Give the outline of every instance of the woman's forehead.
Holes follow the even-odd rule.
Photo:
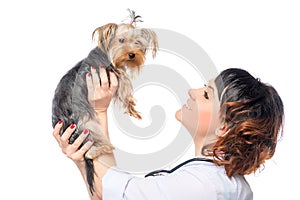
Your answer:
[[[213,93],[215,98],[218,99],[218,91],[216,86],[215,79],[210,79],[208,83],[208,88],[210,88],[211,89]]]
[[[208,81],[208,85],[216,89],[215,79],[211,79]]]

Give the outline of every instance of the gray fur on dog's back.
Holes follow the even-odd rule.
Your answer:
[[[52,104],[52,126],[54,127],[60,120],[64,123],[60,133],[61,136],[72,123],[76,124],[76,129],[69,139],[69,143],[72,144],[76,139],[85,129],[89,129],[89,136],[84,140],[83,144],[90,140],[94,141],[93,147],[89,150],[85,156],[86,166],[87,180],[89,184],[91,193],[93,193],[94,176],[93,159],[98,157],[102,152],[110,152],[114,149],[102,132],[94,110],[88,100],[88,92],[86,82],[86,76],[90,71],[91,66],[99,67],[97,66],[112,67],[106,55],[97,47],[89,53],[88,57],[77,64],[64,75],[58,84],[55,92]]]
[[[63,127],[60,134],[62,134],[65,129],[73,123],[77,125],[77,127],[81,125],[77,123],[80,122],[85,116],[89,119],[94,118],[95,114],[93,107],[89,103],[88,98],[88,94],[86,82],[86,74],[90,71],[90,67],[93,66],[97,67],[101,65],[105,67],[110,65],[105,54],[101,52],[99,48],[97,47],[91,51],[87,58],[81,61],[77,64],[63,76],[56,88],[52,104],[52,122],[53,128],[59,120],[63,120]],[[80,134],[77,130],[73,135]],[[69,143],[73,143],[72,139]]]

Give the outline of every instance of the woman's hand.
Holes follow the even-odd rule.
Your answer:
[[[91,66],[91,73],[88,73],[86,79],[88,91],[88,99],[90,103],[94,108],[95,112],[106,112],[111,101],[111,100],[115,93],[117,89],[118,84],[118,80],[115,74],[111,71],[109,71],[107,75],[106,70],[104,67],[100,67],[100,80],[98,74],[95,67]],[[110,77],[110,83],[109,85],[108,76]]]
[[[89,141],[84,144],[80,149],[78,149],[88,135],[89,134],[87,130],[83,131],[79,136],[74,142],[73,144],[69,144],[69,139],[73,132],[75,131],[76,127],[74,124],[70,125],[60,137],[60,133],[63,123],[61,121],[56,124],[53,131],[53,135],[58,143],[63,153],[68,157],[75,162],[81,174],[84,179],[86,186],[89,191],[89,185],[87,182],[85,167],[84,154],[90,149],[93,144],[93,141]],[[89,193],[91,199],[102,199],[102,179],[103,177],[111,166],[115,166],[115,160],[113,154],[108,154],[100,157],[97,159],[102,162],[98,162],[94,162],[95,172],[97,175],[95,179],[95,191],[93,196],[90,192]],[[100,163],[103,162],[104,164]]]
[[[73,144],[69,144],[69,139],[71,135],[75,130],[77,126],[73,124],[68,127],[65,131],[61,137],[59,134],[63,124],[62,125],[62,121],[58,122],[54,128],[53,133],[53,135],[58,143],[63,153],[77,164],[78,166],[79,167],[84,165],[84,154],[89,150],[93,143],[93,141],[89,141],[84,144],[80,149],[78,149],[81,144],[82,144],[84,140],[88,135],[89,134],[87,130],[83,131],[79,136],[74,142]]]

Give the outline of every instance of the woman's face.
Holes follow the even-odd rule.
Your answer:
[[[187,129],[193,138],[195,143],[201,143],[203,144],[211,142],[216,139],[215,131],[220,125],[219,115],[220,103],[218,98],[217,91],[214,80],[210,80],[208,84],[205,87],[197,89],[191,89],[188,91],[189,97],[185,105],[183,105],[181,109],[177,111],[175,116],[177,120],[181,122]]]

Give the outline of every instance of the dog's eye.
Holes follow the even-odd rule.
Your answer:
[[[141,42],[139,41],[135,41],[135,45],[141,45]]]
[[[124,38],[120,38],[119,41],[120,43],[124,43],[125,41],[125,39]]]

